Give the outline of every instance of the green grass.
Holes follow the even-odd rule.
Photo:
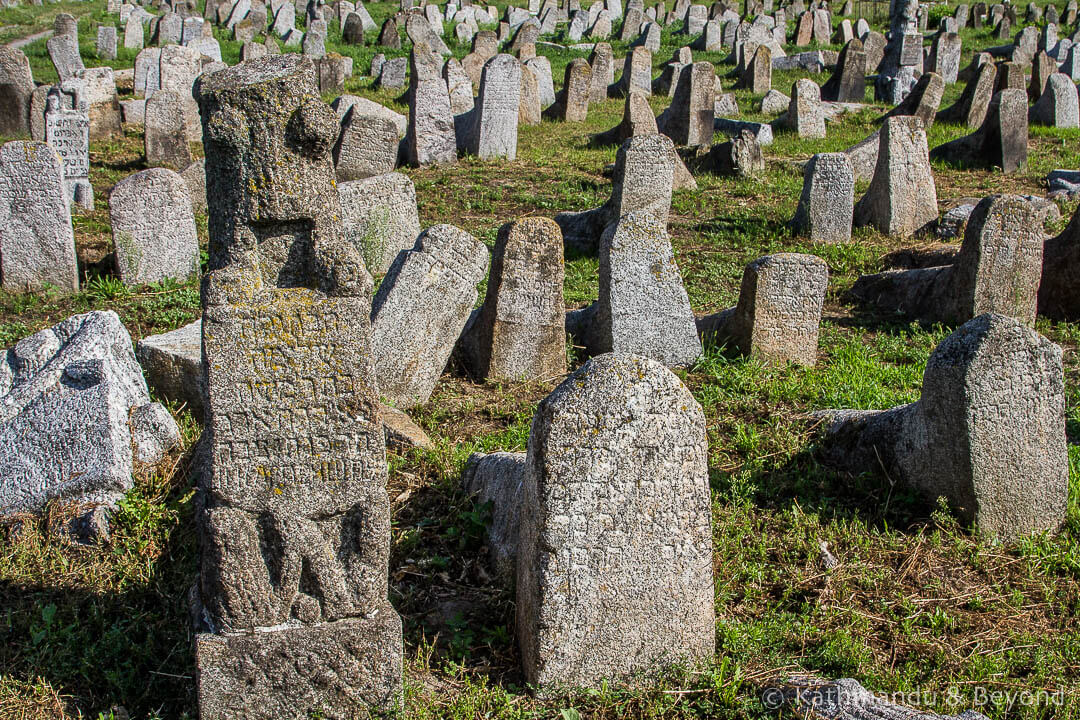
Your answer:
[[[851,307],[842,296],[860,274],[879,270],[883,254],[924,241],[899,240],[860,228],[847,246],[815,246],[787,232],[803,179],[795,163],[817,152],[843,150],[875,130],[880,105],[829,124],[827,139],[808,141],[778,132],[762,175],[744,180],[697,174],[698,190],[676,192],[668,228],[694,311],[707,314],[735,304],[744,265],[768,252],[814,252],[829,262],[830,280],[816,368],[775,367],[713,347],[682,376],[706,412],[712,497],[717,655],[701,667],[671,668],[644,688],[601,687],[538,700],[524,688],[513,638],[513,588],[490,573],[482,536],[492,508],[478,505],[460,490],[461,470],[471,451],[525,450],[534,407],[558,382],[479,385],[449,374],[441,379],[429,403],[410,413],[430,434],[436,449],[389,456],[392,512],[391,599],[405,625],[405,716],[413,718],[597,718],[771,717],[758,695],[767,677],[799,671],[856,678],[875,691],[923,691],[922,709],[954,712],[973,707],[995,719],[1080,718],[1080,447],[1070,444],[1070,497],[1063,531],[1004,546],[987,543],[937,505],[877,477],[840,475],[817,462],[814,410],[835,407],[881,409],[918,399],[926,358],[951,328],[916,324]],[[65,507],[3,526],[0,544],[0,717],[106,717],[119,705],[139,719],[196,717],[187,593],[198,572],[191,454],[200,429],[187,410],[173,406],[185,436],[172,468],[139,478],[114,519],[111,540],[99,550],[69,546],[51,531],[67,517]],[[403,170],[415,184],[422,226],[452,222],[492,245],[500,225],[518,216],[598,207],[611,192],[601,169],[615,160],[615,148],[590,148],[587,135],[608,129],[620,120],[623,102],[614,98],[592,106],[586,123],[521,127],[517,161],[492,163],[464,157],[455,167]],[[0,294],[0,347],[80,311],[114,309],[135,339],[179,327],[200,315],[198,282],[131,288],[119,284],[110,264],[109,190],[121,178],[144,168],[141,133],[130,128],[123,138],[91,145],[95,209],[74,217],[83,291],[73,296]],[[997,192],[1045,194],[1043,179],[1050,168],[1080,166],[1080,131],[1032,127],[1028,169],[1015,175],[934,165],[939,203]],[[56,11],[79,13],[83,61],[93,66],[97,23],[117,21],[95,1],[0,9],[0,42],[51,27]],[[1080,324],[1039,321],[1037,329],[1065,348],[1068,437],[1080,439]],[[404,111],[391,92],[373,90],[368,75],[377,32],[368,32],[365,46],[345,46],[332,20],[327,49],[355,58],[347,89]],[[597,297],[597,259],[573,255],[566,259],[565,299],[570,308]],[[1064,706],[1031,706],[1000,696],[984,699],[982,691],[1064,690]],[[43,40],[25,48],[38,82],[56,79]],[[989,29],[962,31],[965,65],[975,50],[999,43]],[[666,28],[656,70],[688,39]],[[966,133],[961,127],[937,123],[929,132],[930,147]],[[757,96],[734,90],[743,118],[761,120]],[[550,57],[557,86],[568,61],[585,53],[540,51]],[[694,53],[716,64],[726,89],[733,86],[725,53]],[[817,557],[823,540],[842,564],[825,574]],[[217,28],[224,58],[235,63],[241,46]],[[776,72],[772,86],[789,93],[791,84],[808,73]],[[377,23],[397,9],[394,2],[367,4]],[[114,68],[131,67],[135,54],[123,51]],[[467,54],[448,31],[446,39],[457,58]],[[943,104],[956,100],[962,87],[948,86]],[[201,243],[207,245],[206,217],[197,217]],[[668,98],[652,98],[658,113]],[[612,42],[617,58],[626,44]]]

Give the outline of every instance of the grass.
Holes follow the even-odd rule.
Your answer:
[[[442,377],[429,403],[410,413],[433,438],[435,449],[389,456],[392,507],[391,600],[405,622],[405,716],[412,718],[598,718],[771,717],[759,694],[767,677],[800,671],[857,678],[873,691],[917,692],[922,709],[954,712],[973,707],[993,718],[1080,718],[1080,445],[1070,444],[1070,502],[1062,531],[1006,546],[982,540],[947,511],[879,477],[841,475],[818,464],[813,410],[833,407],[884,408],[918,399],[926,358],[951,328],[915,324],[848,305],[842,295],[860,274],[879,270],[885,253],[917,243],[858,229],[850,245],[817,247],[790,236],[786,228],[802,186],[796,163],[816,152],[843,150],[875,130],[880,105],[828,125],[828,138],[808,142],[783,132],[767,150],[766,173],[746,180],[697,175],[699,190],[675,193],[669,228],[694,312],[713,312],[735,304],[743,266],[765,253],[812,252],[828,261],[831,276],[816,368],[774,367],[712,347],[682,377],[704,408],[710,444],[717,654],[704,666],[670,668],[645,688],[607,686],[539,700],[524,688],[513,638],[513,589],[488,567],[482,536],[491,512],[460,491],[462,465],[473,451],[524,450],[535,406],[558,383],[479,384],[451,375]],[[72,510],[54,506],[42,518],[21,518],[0,528],[0,718],[120,717],[189,719],[196,716],[187,592],[197,573],[191,452],[201,430],[185,408],[172,407],[184,431],[184,446],[161,473],[139,477],[116,516],[110,541],[99,550],[71,546],[51,532]],[[493,245],[498,226],[518,216],[596,207],[611,193],[601,168],[614,161],[616,148],[590,148],[586,138],[619,122],[622,100],[594,104],[584,124],[545,123],[520,129],[517,161],[492,163],[466,157],[453,167],[402,170],[415,182],[422,226],[449,221]],[[141,133],[130,128],[122,138],[90,147],[96,208],[74,218],[83,290],[76,295],[0,293],[0,347],[87,309],[115,309],[135,339],[178,327],[200,316],[198,282],[129,288],[118,282],[110,264],[109,190],[120,178],[144,168]],[[1080,166],[1080,131],[1032,127],[1028,169],[1015,175],[934,165],[939,205],[996,192],[1043,194],[1048,169]],[[80,40],[86,65],[100,64],[93,51],[97,23],[116,21],[93,1],[0,9],[0,40],[49,28],[56,11],[80,13]],[[1037,329],[1065,348],[1068,437],[1080,439],[1080,324],[1039,321]],[[356,73],[345,88],[405,112],[392,93],[372,89],[368,74],[376,32],[361,46],[345,46],[333,21],[327,48],[354,57]],[[597,258],[572,256],[566,260],[566,305],[580,306],[597,297]],[[39,82],[56,78],[42,40],[25,48]],[[991,30],[963,30],[964,65],[975,50],[998,43]],[[687,39],[666,29],[654,65],[665,63]],[[545,50],[558,85],[567,63],[582,52]],[[967,132],[959,126],[937,124],[928,132],[931,147]],[[735,89],[743,118],[761,120],[757,96]],[[694,53],[717,64],[725,89],[733,86],[725,53]],[[785,92],[804,72],[776,72],[772,84]],[[841,563],[827,574],[818,560],[822,541]],[[1019,692],[1040,690],[1062,701],[1025,704]],[[240,47],[218,28],[224,57],[235,63]],[[397,5],[378,1],[367,6],[378,23]],[[130,68],[135,56],[126,52],[112,66]],[[465,54],[448,29],[447,41],[457,58]],[[943,103],[954,101],[962,87],[948,86]],[[206,218],[199,216],[200,241],[206,248]],[[657,112],[669,101],[653,97]],[[617,58],[626,44],[612,42]]]

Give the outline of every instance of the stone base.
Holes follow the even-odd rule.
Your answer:
[[[197,690],[200,720],[264,720],[307,719],[318,713],[318,717],[343,720],[373,716],[400,706],[402,687],[402,629],[399,615],[387,604],[371,619],[353,618],[312,626],[290,627],[244,634],[197,634],[195,642]]]

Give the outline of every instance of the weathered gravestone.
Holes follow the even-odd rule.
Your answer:
[[[381,65],[378,77],[378,84],[379,88],[394,89],[405,87],[409,62],[408,58],[401,57],[397,58],[388,59]]]
[[[630,49],[624,61],[622,74],[618,82],[608,88],[608,94],[615,97],[627,95],[631,92],[636,90],[647,95],[651,95],[652,77],[652,53],[645,47],[635,47]]]
[[[134,71],[134,92],[136,97],[150,98],[156,91],[161,90],[161,82],[160,69],[162,48],[145,48],[139,52],[136,57]]]
[[[952,122],[965,125],[970,128],[979,128],[985,120],[993,93],[998,68],[991,62],[985,62],[976,69],[974,74],[965,87],[959,100],[951,106],[937,113],[936,119],[945,122]]]
[[[705,165],[712,172],[717,174],[746,177],[755,175],[765,171],[765,161],[761,146],[757,139],[750,130],[744,129],[736,136],[726,142],[714,145],[705,159]],[[677,159],[677,164],[681,166],[681,159]]]
[[[499,54],[485,63],[478,97],[471,116],[471,125],[465,145],[467,152],[483,159],[504,158],[513,161],[516,157],[519,113],[521,101],[522,65],[516,58],[507,54]]]
[[[125,25],[124,40],[124,48],[131,50],[139,50],[143,49],[144,43],[144,27],[139,17],[133,14],[127,18]]]
[[[1074,320],[1080,317],[1080,292],[1077,292],[1077,278],[1080,271],[1080,209],[1073,216],[1065,229],[1057,236],[1046,240],[1044,246],[1042,270],[1038,293],[1038,314],[1057,320]]]
[[[415,188],[409,177],[399,173],[388,173],[354,181],[339,183],[338,187],[343,215],[343,232],[346,239],[357,247],[369,271],[379,274],[385,273],[400,252],[412,248],[421,232],[417,208]]]
[[[12,292],[37,291],[50,284],[62,293],[78,292],[79,287],[75,248],[68,195],[64,180],[62,159],[47,143],[12,141],[0,147],[0,279],[3,289]]]
[[[871,225],[887,235],[910,236],[938,218],[936,188],[927,153],[926,135],[921,120],[913,116],[898,116],[886,119],[880,133],[879,146],[874,174],[866,193],[855,206],[853,220],[855,226]]]
[[[567,65],[565,72],[563,88],[556,94],[555,101],[544,113],[545,117],[566,122],[584,122],[587,116],[588,110],[592,71],[588,62],[583,58],[576,58]]]
[[[545,109],[553,104],[556,98],[553,83],[550,62],[546,57],[538,56],[528,60],[524,63],[526,67],[536,75],[541,107]]]
[[[1036,312],[1036,298],[1042,270],[1043,252],[1042,219],[1035,205],[1018,196],[996,195],[982,199],[969,216],[959,256],[953,265],[909,270],[898,270],[860,277],[849,293],[858,301],[932,322],[961,323],[985,312],[994,312],[1015,317],[1028,324],[1034,324]]]
[[[1061,348],[1012,318],[987,312],[969,321],[940,343],[926,364],[920,401],[884,411],[829,411],[819,414],[830,421],[822,452],[827,463],[854,473],[883,471],[892,482],[917,489],[931,502],[944,496],[965,521],[974,523],[979,533],[1009,541],[1037,532],[1056,529],[1064,518],[1068,489],[1068,465],[1064,427],[1064,392]]]
[[[542,117],[542,108],[540,96],[539,82],[536,74],[522,62],[521,67],[521,79],[518,115],[518,125],[540,125]]]
[[[903,102],[884,115],[881,119],[905,115],[917,117],[922,121],[924,129],[928,129],[934,122],[944,92],[945,82],[941,75],[935,72],[929,71],[922,74],[913,89]]]
[[[771,90],[772,74],[772,53],[768,46],[760,44],[754,52],[752,57],[740,79],[738,86],[748,89],[754,94],[763,94]]]
[[[118,34],[116,27],[103,25],[98,27],[95,49],[98,58],[104,60],[115,60],[117,56]]]
[[[1057,62],[1044,51],[1040,51],[1033,59],[1031,65],[1031,81],[1028,87],[1028,94],[1029,100],[1033,102],[1038,100],[1042,96],[1049,78],[1053,74],[1057,72],[1058,68]]]
[[[28,59],[21,50],[5,46],[0,46],[0,135],[17,135],[30,133],[30,103],[35,87]]]
[[[560,212],[554,218],[561,228],[566,245],[583,252],[596,252],[601,237],[608,225],[617,221],[624,215],[636,210],[645,209],[653,213],[666,225],[670,207],[676,154],[671,140],[660,133],[632,136],[622,144],[617,154],[612,180],[612,195],[602,207],[580,212]]]
[[[1045,89],[1042,95],[1029,111],[1029,120],[1033,122],[1059,128],[1080,128],[1080,100],[1076,86],[1069,76],[1062,73],[1054,73],[1048,78]]]
[[[73,37],[66,33],[54,34],[47,42],[48,52],[53,65],[61,81],[76,77],[85,67],[79,53],[77,35]]]
[[[468,233],[450,225],[437,225],[421,233],[412,249],[400,253],[389,269],[372,304],[372,344],[380,394],[399,408],[405,409],[427,402],[478,297],[477,286],[487,270],[489,260],[487,247]]]
[[[540,403],[533,421],[524,475],[517,570],[517,634],[526,681],[537,686],[594,686],[601,681],[660,671],[669,664],[713,657],[715,630],[706,434],[702,409],[681,381],[659,362],[615,352],[591,360]]]
[[[828,280],[828,264],[814,255],[781,253],[760,258],[745,266],[737,307],[698,319],[697,327],[702,338],[717,343],[730,343],[741,352],[771,362],[797,364],[810,367],[816,365],[819,327]]]
[[[595,45],[589,59],[591,69],[589,99],[590,103],[601,102],[607,99],[609,86],[614,85],[614,60],[611,45],[605,42],[600,42]]]
[[[862,103],[865,99],[865,77],[867,73],[867,59],[861,41],[857,39],[852,39],[840,51],[836,70],[820,89],[820,98],[825,101]]]
[[[884,55],[879,67],[875,87],[875,98],[893,105],[901,102],[912,89],[923,64],[922,37],[919,31],[917,17],[919,5],[918,0],[890,0],[890,29]]]
[[[854,175],[851,162],[846,153],[826,153],[813,155],[804,168],[804,182],[801,197],[791,224],[793,233],[809,238],[812,242],[831,243],[847,243],[851,237],[854,196]]]
[[[824,138],[826,134],[825,120],[820,95],[820,88],[814,81],[804,77],[793,84],[791,97],[786,116],[773,122],[775,126],[789,129],[795,131],[800,138]]]
[[[960,36],[954,32],[939,34],[932,45],[931,56],[931,61],[927,66],[927,70],[938,73],[946,83],[950,84],[956,82],[958,78],[962,44]]]
[[[599,253],[599,299],[587,308],[567,313],[566,329],[592,356],[608,352],[629,353],[650,358],[672,367],[688,366],[700,356],[701,348],[688,298],[663,221],[647,209],[641,209],[624,215],[606,228],[600,240]]]
[[[80,102],[81,107],[74,109],[64,109],[61,105],[60,92],[54,89],[49,95],[47,109],[45,115],[45,140],[57,153],[62,159],[64,180],[70,201],[85,210],[92,210],[94,205],[94,191],[89,179],[89,135],[90,123],[87,106]]]
[[[442,62],[427,44],[414,45],[410,56],[409,123],[406,139],[406,156],[409,164],[420,166],[457,163],[457,147],[454,122],[447,85],[440,73]],[[420,21],[427,23],[421,16]]]
[[[198,589],[200,627],[195,639],[196,681],[200,715],[203,719],[351,717],[400,705],[402,636],[400,619],[386,598],[390,527],[385,449],[367,322],[371,284],[358,253],[341,237],[340,210],[330,152],[338,131],[337,117],[320,99],[313,61],[294,54],[259,59],[200,78],[198,89],[206,140],[210,230],[210,274],[204,286],[203,361],[206,378],[206,463],[199,480],[204,502],[200,513],[201,567]]]
[[[973,133],[935,147],[930,154],[931,158],[968,167],[1001,167],[1005,174],[1014,173],[1027,165],[1028,133],[1028,102],[1024,90],[1017,88],[1009,88],[996,93],[991,100],[983,124]]]
[[[198,239],[187,185],[179,174],[164,168],[155,168],[136,173],[121,180],[113,189],[109,198],[110,217],[116,254],[116,263],[120,278],[125,284],[133,286],[158,282],[167,278],[183,282],[197,274],[199,259]]]
[[[512,576],[517,555],[523,485],[526,453],[497,452],[493,453],[473,453],[469,457],[462,475],[462,487],[466,492],[476,496],[477,502],[481,504],[492,503],[492,520],[487,528],[487,546],[492,565],[501,576]]]
[[[688,146],[711,145],[714,131],[715,69],[710,62],[699,62],[683,67],[678,76],[672,101],[656,120],[660,132],[672,139],[675,145]]]
[[[356,180],[393,171],[398,157],[399,141],[397,126],[387,118],[363,114],[360,108],[349,109],[341,123],[341,131],[333,150],[333,155],[338,181]]]
[[[192,159],[189,145],[184,100],[179,94],[170,90],[161,89],[156,91],[146,102],[144,121],[144,146],[147,165],[154,167],[164,167],[179,171],[191,165]]]
[[[467,371],[477,378],[515,381],[559,377],[566,371],[565,305],[563,299],[563,245],[561,230],[551,219],[531,216],[506,224],[499,231],[492,258],[490,276],[483,305],[471,315],[458,343],[458,357]]]

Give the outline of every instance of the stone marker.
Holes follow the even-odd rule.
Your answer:
[[[1032,60],[1031,69],[1031,81],[1028,87],[1028,97],[1032,102],[1036,101],[1043,95],[1046,84],[1050,76],[1058,71],[1058,67],[1057,62],[1044,51],[1040,51]]]
[[[161,82],[160,69],[162,48],[146,48],[139,52],[135,60],[134,75],[134,92],[137,97],[149,98],[157,91],[161,89]]]
[[[124,37],[124,48],[131,50],[139,50],[143,49],[144,43],[144,28],[140,19],[133,14],[126,19]]]
[[[929,128],[935,120],[940,102],[944,92],[945,82],[941,75],[935,72],[929,71],[922,74],[913,89],[904,101],[883,116],[883,118],[906,115],[917,117],[921,120],[925,129]]]
[[[197,591],[196,680],[200,718],[304,718],[329,708],[340,717],[392,710],[401,703],[402,635],[400,619],[386,598],[390,524],[384,439],[366,319],[372,283],[357,252],[342,238],[331,151],[339,126],[334,113],[319,100],[316,70],[311,58],[293,54],[258,59],[201,78],[198,98],[205,127],[210,226],[210,274],[204,286],[203,352],[207,395],[205,441],[208,461],[198,479],[205,503],[200,512],[201,570]]]
[[[458,345],[458,357],[467,371],[476,378],[514,381],[555,378],[566,373],[566,341],[563,290],[563,244],[561,230],[551,219],[530,216],[505,225],[499,231],[492,258],[490,276],[483,305],[469,319]]]
[[[944,496],[965,521],[973,523],[980,534],[1008,541],[1046,530],[1054,531],[1064,519],[1068,490],[1068,465],[1064,424],[1064,393],[1061,349],[1015,319],[988,312],[973,318],[941,342],[929,359],[924,374],[921,400],[885,411],[829,411],[820,414],[831,421],[824,442],[824,461],[853,473],[884,472],[891,482],[916,489],[931,503]]]
[[[473,123],[473,113],[475,102],[471,80],[456,58],[449,58],[443,67],[442,74],[448,89],[451,111],[454,117],[456,142],[458,151],[462,152],[466,150]]]
[[[158,394],[174,402],[185,404],[197,419],[202,423],[203,415],[204,386],[202,363],[202,318],[170,332],[144,338],[137,343],[135,353],[148,385]]]
[[[976,74],[968,82],[959,100],[950,107],[940,111],[936,116],[937,120],[965,125],[970,128],[979,128],[985,120],[993,93],[997,72],[996,66],[991,62],[985,62],[976,70]]]
[[[1042,95],[1029,111],[1029,118],[1031,122],[1061,128],[1075,128],[1080,127],[1080,100],[1078,96],[1077,87],[1068,75],[1061,73],[1054,73],[1048,78],[1045,89]]]
[[[343,234],[346,240],[357,247],[369,271],[378,274],[384,274],[400,252],[412,248],[421,231],[417,210],[415,187],[408,177],[399,173],[388,173],[354,181],[339,183],[338,187],[343,215]]]
[[[96,311],[70,317],[56,325],[24,338],[0,355],[0,458],[0,516],[42,512],[50,500],[65,504],[113,507],[132,486],[132,474],[137,465],[155,466],[180,439],[175,421],[161,405],[150,402],[146,384],[135,358],[130,337],[114,311]]]
[[[614,82],[614,61],[611,46],[605,42],[600,42],[595,45],[589,59],[591,69],[589,103],[601,102],[608,98],[608,89]]]
[[[1036,298],[1042,270],[1043,248],[1042,220],[1035,205],[1018,196],[997,195],[984,198],[969,216],[959,256],[953,265],[903,271],[892,271],[860,277],[850,292],[853,299],[892,311],[899,311],[914,318],[958,324],[986,312],[994,312],[1015,317],[1027,324],[1035,323]]]
[[[373,354],[380,394],[399,408],[405,409],[426,403],[478,298],[477,285],[484,276],[489,262],[487,247],[468,233],[450,225],[437,225],[421,233],[412,249],[399,254],[388,271],[373,302],[371,313]]]
[[[687,294],[680,275],[663,221],[647,209],[631,211],[606,228],[600,240],[599,255],[599,299],[587,308],[569,313],[566,322],[567,331],[592,355],[610,352],[631,353],[656,360],[671,367],[689,366],[701,355],[701,348]]]
[[[186,128],[183,98],[178,93],[164,89],[156,91],[146,102],[144,121],[144,140],[146,163],[152,167],[164,167],[176,170],[182,170],[189,166],[192,161]]]
[[[388,59],[382,64],[378,78],[378,84],[380,88],[395,89],[405,87],[406,83],[406,76],[408,69],[408,59],[403,57]]]
[[[824,153],[814,155],[804,168],[804,182],[799,204],[790,225],[794,234],[807,237],[813,242],[828,243],[847,243],[851,238],[854,196],[854,174],[851,161],[846,153]]]
[[[744,271],[737,307],[698,319],[697,328],[703,339],[719,344],[730,343],[742,353],[775,363],[793,363],[810,367],[816,365],[819,327],[828,280],[828,264],[812,254],[780,253],[760,258],[747,265]]]
[[[711,145],[714,131],[714,101],[715,69],[710,62],[697,62],[683,68],[678,77],[672,103],[656,120],[661,133],[670,137],[675,144],[681,146]]]
[[[772,72],[772,53],[768,46],[760,45],[754,52],[751,60],[748,64],[739,82],[739,87],[748,88],[752,94],[763,94],[771,90]]]
[[[504,158],[511,161],[516,159],[518,120],[521,102],[522,64],[509,54],[499,54],[485,64],[466,145],[466,151],[483,159]]]
[[[608,89],[608,95],[615,97],[624,96],[635,90],[647,95],[651,95],[652,77],[652,53],[645,47],[635,47],[630,49],[624,61],[622,73],[619,81]]]
[[[487,529],[487,546],[492,565],[498,574],[509,577],[513,574],[517,557],[521,502],[526,453],[496,452],[492,453],[473,453],[469,457],[462,475],[462,487],[468,493],[475,496],[479,504],[492,503],[492,517]]]
[[[51,61],[61,81],[67,80],[76,77],[85,67],[79,53],[77,36],[73,37],[66,34],[56,34],[47,41],[47,47]]]
[[[3,289],[10,292],[40,291],[48,284],[62,293],[78,292],[79,287],[74,238],[61,158],[51,146],[41,142],[11,141],[0,147],[0,234],[0,277]]]
[[[713,174],[746,177],[757,175],[765,170],[765,162],[760,143],[750,130],[742,130],[739,135],[726,142],[714,145],[706,157],[705,164]]]
[[[349,181],[392,172],[396,165],[399,143],[397,125],[387,118],[361,114],[362,110],[355,107],[348,110],[341,123],[341,132],[333,150],[337,181]]]
[[[390,49],[401,49],[401,42],[398,25],[393,17],[386,19],[382,26],[377,44]]]
[[[540,96],[539,83],[537,76],[527,65],[522,64],[520,95],[518,117],[518,125],[540,125],[542,117],[542,108]]]
[[[544,117],[565,122],[584,122],[587,116],[589,101],[592,71],[588,62],[582,58],[576,58],[566,65],[563,88],[556,94],[555,102],[544,112]]]
[[[455,128],[449,100],[448,88],[440,73],[441,62],[428,46],[422,43],[414,46],[410,57],[409,126],[405,141],[407,162],[416,166],[457,163]]]
[[[962,44],[960,36],[954,32],[940,34],[934,41],[931,52],[932,62],[928,63],[927,70],[938,73],[947,84],[955,83],[958,78]]]
[[[617,154],[612,180],[612,195],[603,206],[581,212],[563,212],[556,215],[555,220],[562,230],[565,245],[587,253],[596,252],[602,235],[609,224],[616,222],[624,215],[636,210],[645,209],[653,212],[665,226],[670,209],[673,176],[676,155],[671,139],[659,134],[645,134],[631,137],[623,143]]]
[[[592,359],[540,403],[533,421],[524,475],[517,570],[517,634],[526,682],[536,686],[595,686],[603,679],[617,680],[658,671],[673,662],[696,661],[713,657],[715,629],[706,424],[700,406],[680,380],[660,363],[626,354],[615,353]]]
[[[116,27],[103,25],[98,27],[95,50],[98,58],[104,60],[115,60],[117,55],[118,35]]]
[[[21,50],[5,46],[0,46],[0,135],[30,134],[30,103],[35,87],[28,59]]]
[[[120,279],[127,285],[134,286],[159,282],[167,278],[185,282],[198,273],[199,255],[198,239],[187,185],[179,174],[164,168],[155,168],[133,174],[120,181],[113,189],[109,198],[110,217]]]
[[[550,106],[555,102],[555,93],[553,85],[550,62],[546,57],[538,56],[525,61],[524,65],[536,75],[541,107],[545,109]]]
[[[63,109],[60,105],[61,92],[54,90],[49,96],[47,109],[45,115],[45,140],[61,156],[65,186],[70,200],[83,210],[93,210],[94,198],[93,188],[89,180],[89,136],[90,122],[86,105],[82,103],[78,109]]]
[[[1026,93],[1020,88],[1010,88],[997,93],[992,98],[982,125],[973,133],[935,147],[929,157],[968,167],[1001,167],[1005,174],[1013,173],[1025,167],[1027,162],[1028,130],[1028,107]]]
[[[791,97],[786,117],[776,121],[776,124],[795,131],[800,138],[824,138],[826,134],[824,115],[821,103],[820,88],[814,81],[804,77],[793,84]]]
[[[836,70],[833,74],[820,89],[820,96],[822,100],[834,102],[865,102],[865,77],[867,73],[866,53],[862,49],[862,42],[857,39],[851,39],[842,49],[839,56]]]
[[[887,235],[906,237],[919,231],[938,218],[936,187],[927,152],[926,134],[920,120],[913,116],[898,116],[886,119],[881,130],[875,172],[866,193],[855,205],[853,219],[855,226],[871,225]]]
[[[1080,258],[1080,213],[1075,211],[1070,221],[1062,233],[1045,241],[1041,279],[1038,292],[1038,314],[1057,320],[1074,320],[1080,316],[1080,293],[1076,293],[1076,279]]]

